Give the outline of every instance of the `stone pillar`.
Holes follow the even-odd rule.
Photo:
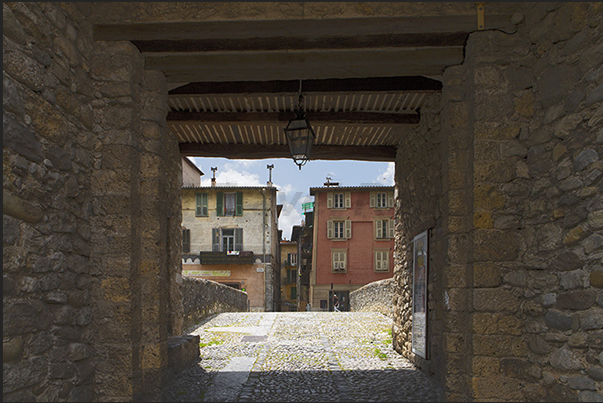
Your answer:
[[[177,140],[168,134],[165,118],[167,114],[167,92],[165,76],[161,73],[144,71],[142,57],[131,43],[98,43],[91,68],[95,84],[95,130],[97,137],[95,148],[95,170],[92,176],[93,206],[94,212],[92,232],[93,260],[97,278],[95,317],[95,339],[99,355],[97,359],[97,395],[101,400],[128,399],[150,401],[159,400],[165,371],[168,365],[167,340],[169,334],[181,334],[182,304],[178,283],[180,272],[180,206],[181,166]]]

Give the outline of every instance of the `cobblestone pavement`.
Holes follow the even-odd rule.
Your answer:
[[[212,402],[333,402],[430,402],[443,401],[441,392],[434,386],[431,379],[392,349],[391,336],[391,320],[380,313],[348,312],[303,312],[255,313],[245,312],[214,315],[190,332],[201,336],[200,362],[181,372],[164,392],[163,401]]]

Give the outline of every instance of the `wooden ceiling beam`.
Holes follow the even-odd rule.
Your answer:
[[[229,144],[179,143],[180,152],[183,156],[196,157],[204,157],[238,159],[291,158],[288,146],[284,145]],[[352,146],[314,145],[312,149],[312,160],[344,160],[377,161],[391,162],[395,161],[397,149],[395,146]]]
[[[93,40],[112,41],[192,40],[223,39],[279,38],[283,37],[315,39],[330,37],[354,37],[370,35],[401,34],[419,34],[473,32],[477,30],[477,20],[475,15],[415,16],[400,17],[374,17],[352,18],[263,20],[173,22],[94,24]],[[486,16],[488,29],[500,29],[508,32],[515,31],[516,27],[511,21],[512,12],[507,14],[490,14]]]
[[[201,123],[227,123],[272,122],[288,122],[294,117],[292,113],[288,112],[182,112],[170,111],[167,116],[167,122],[190,123],[194,124]],[[306,116],[311,123],[322,122],[357,124],[418,124],[420,118],[418,114],[414,113],[403,114],[399,113],[363,112],[319,112],[307,111]]]
[[[443,86],[440,81],[421,76],[403,76],[399,77],[379,77],[336,79],[314,79],[302,81],[303,94],[339,92],[343,93],[360,92],[398,92],[402,91],[417,92],[440,92]],[[170,90],[168,95],[198,95],[221,94],[255,94],[298,93],[300,84],[299,80],[274,80],[270,81],[246,81],[224,82],[195,82]]]
[[[173,54],[181,52],[206,52],[229,51],[267,51],[288,49],[293,50],[326,49],[396,48],[407,47],[432,47],[463,46],[468,36],[467,32],[439,33],[427,34],[388,34],[357,36],[351,37],[335,36],[316,38],[283,37],[273,38],[240,38],[236,39],[230,38],[207,39],[153,40],[133,40],[132,43],[143,53],[154,53],[159,52]]]
[[[228,81],[310,80],[317,79],[371,77],[422,76],[441,75],[446,67],[462,63],[464,56],[462,47],[424,47],[420,48],[394,48],[329,50],[303,50],[252,52],[212,52],[169,54],[145,54],[145,68],[151,70],[161,70],[166,76],[168,82],[186,83],[190,82],[207,81],[215,82]]]

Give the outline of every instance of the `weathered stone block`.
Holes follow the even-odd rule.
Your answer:
[[[563,100],[578,78],[578,70],[574,66],[560,65],[547,67],[538,78],[538,95],[544,107],[546,108],[550,107]]]
[[[475,231],[474,240],[474,259],[477,261],[506,261],[515,260],[518,255],[518,237],[516,233],[509,231],[504,231],[493,229],[479,229]]]
[[[521,335],[523,323],[519,319],[512,315],[495,313],[474,313],[472,316],[473,331],[478,334],[504,334]]]
[[[477,311],[504,312],[508,312],[512,313],[516,312],[519,307],[519,299],[510,291],[499,288],[491,289],[493,288],[487,288],[485,289],[474,289],[473,302],[473,308]]]
[[[519,337],[499,335],[474,335],[473,340],[474,354],[478,355],[500,357],[507,357],[511,356],[518,357],[524,357],[528,351],[527,347],[524,341]]]
[[[477,211],[474,213],[473,222],[474,228],[481,229],[486,229],[493,228],[494,225],[491,213],[487,211]]]
[[[474,127],[475,131],[475,138],[478,139],[503,140],[507,140],[516,138],[520,132],[520,126],[516,125],[506,125],[496,122],[476,122]]]
[[[535,365],[531,363],[527,360],[522,358],[503,358],[500,362],[501,374],[508,377],[513,378],[532,381],[536,381],[541,378],[539,369]]]
[[[491,377],[499,375],[500,367],[500,359],[494,357],[474,356],[472,362],[472,369],[475,376],[480,377]]]
[[[579,356],[574,352],[565,346],[563,346],[554,352],[550,357],[550,364],[555,368],[561,370],[579,370],[583,367]]]
[[[536,101],[533,92],[528,90],[523,92],[521,96],[515,100],[515,111],[522,117],[526,118],[530,118],[534,116],[534,106]]]
[[[502,396],[512,401],[518,401],[522,400],[521,389],[521,380],[500,376],[495,377],[473,377],[473,397],[475,400],[482,401],[489,399],[496,399]]]
[[[571,329],[573,321],[571,316],[565,314],[561,312],[554,310],[550,310],[546,312],[544,317],[546,325],[551,328],[561,330],[563,331]]]
[[[467,283],[466,279],[467,275],[467,267],[464,265],[451,265],[447,267],[444,273],[444,288],[466,287]]]
[[[597,297],[597,292],[594,290],[581,290],[579,291],[575,291],[564,293],[559,294],[557,297],[556,307],[560,309],[581,310],[587,309],[594,305]]]
[[[598,270],[600,271],[594,271],[589,274],[589,278],[590,284],[594,287],[599,288],[603,288],[603,271]]]
[[[112,277],[102,280],[101,287],[105,299],[115,302],[130,301],[132,296],[131,294],[130,283],[129,278],[118,277]]]
[[[505,205],[505,199],[498,188],[494,185],[481,183],[474,186],[474,208],[478,210],[483,210],[492,211],[498,209],[502,209]]]
[[[474,280],[474,286],[479,288],[494,287],[499,286],[501,282],[501,278],[500,269],[496,263],[489,263],[481,262],[479,263],[474,263],[473,267],[474,275],[473,282]]]

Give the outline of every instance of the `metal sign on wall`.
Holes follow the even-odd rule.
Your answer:
[[[426,359],[427,359],[427,291],[428,265],[428,231],[425,231],[413,238],[413,300],[412,323],[412,352]]]

